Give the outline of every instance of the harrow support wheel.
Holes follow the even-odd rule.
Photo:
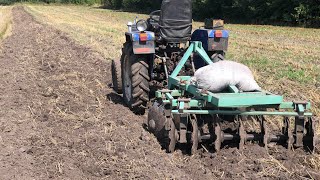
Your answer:
[[[147,107],[147,104],[149,100],[149,81],[150,81],[148,60],[147,56],[133,54],[132,45],[128,43],[125,43],[124,52],[125,54],[122,63],[122,87],[123,97],[125,102],[132,111],[137,114],[144,114]]]
[[[122,94],[122,86],[121,69],[121,61],[117,60],[112,60],[111,69],[112,79],[112,83],[114,91],[119,94]]]

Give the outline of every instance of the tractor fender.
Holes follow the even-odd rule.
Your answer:
[[[136,54],[154,54],[155,52],[155,36],[154,32],[148,31],[142,32],[138,31],[134,31],[132,32],[126,32],[126,41],[132,43],[133,53]]]
[[[227,51],[228,47],[229,30],[224,30],[204,29],[198,29],[194,31],[191,38],[191,41],[201,41],[204,49],[208,52],[215,51]],[[217,36],[217,33],[218,31],[220,36]]]

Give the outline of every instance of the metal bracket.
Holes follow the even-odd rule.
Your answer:
[[[298,116],[304,117],[304,113],[307,108],[307,106],[308,102],[306,101],[293,101],[294,106],[294,110],[300,115]]]
[[[190,104],[191,99],[189,98],[178,98],[177,101],[178,101],[179,113],[184,113],[182,112],[186,109],[189,109],[190,107],[189,102]]]

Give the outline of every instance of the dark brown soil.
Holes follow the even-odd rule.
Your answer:
[[[320,178],[310,163],[313,156],[301,151],[287,152],[285,148],[279,147],[270,149],[268,154],[264,148],[257,145],[248,145],[242,153],[237,148],[225,146],[223,150],[218,154],[206,152],[202,147],[195,156],[185,155],[179,150],[172,154],[166,154],[161,148],[156,139],[143,128],[142,124],[146,117],[135,115],[124,106],[120,96],[114,93],[107,85],[111,83],[110,64],[98,53],[76,43],[65,34],[51,27],[38,23],[20,7],[14,7],[13,12],[13,31],[11,36],[1,42],[0,57],[0,159],[0,179],[133,179],[243,179],[287,179]]]

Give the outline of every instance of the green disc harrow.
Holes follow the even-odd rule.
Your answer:
[[[312,152],[315,148],[316,140],[315,129],[316,121],[313,115],[310,111],[310,103],[305,101],[283,102],[283,96],[277,95],[264,91],[246,92],[242,92],[235,86],[230,86],[224,91],[220,93],[213,93],[204,89],[200,89],[192,83],[190,76],[179,76],[180,71],[193,54],[195,53],[208,64],[213,63],[206,53],[202,46],[201,42],[194,41],[190,43],[189,47],[175,69],[168,78],[168,89],[164,89],[156,91],[156,96],[157,100],[149,110],[147,126],[149,130],[153,132],[158,138],[167,152],[173,152],[177,143],[181,144],[185,144],[190,153],[194,153],[198,148],[198,144],[206,142],[213,145],[215,152],[219,151],[223,143],[232,142],[238,144],[239,149],[243,148],[245,143],[249,141],[258,142],[266,147],[268,143],[275,142],[283,145],[289,149],[303,147],[307,150]],[[282,121],[281,133],[274,134],[268,127],[266,120],[269,116],[276,120]],[[257,122],[258,126],[257,131],[252,132],[247,132],[244,124],[251,120]],[[233,129],[224,127],[226,123],[232,123],[237,127]]]

